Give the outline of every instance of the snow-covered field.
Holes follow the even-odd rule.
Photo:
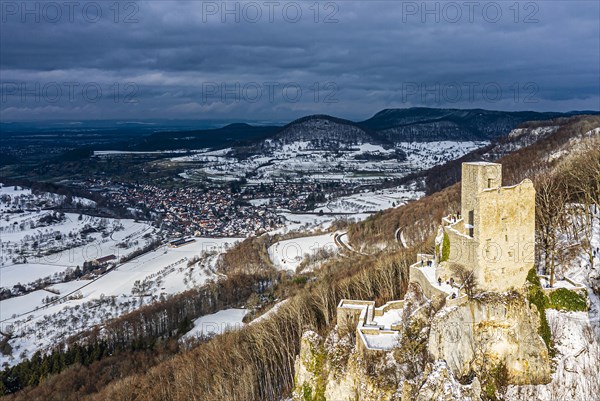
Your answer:
[[[316,254],[321,251],[331,254],[338,252],[338,246],[335,244],[334,237],[336,233],[322,234],[324,235],[302,237],[278,242],[270,246],[268,249],[269,256],[275,267],[281,270],[287,270],[295,272],[298,267],[307,256]]]
[[[4,213],[21,209],[29,209],[30,211],[39,209],[42,205],[46,207],[55,206],[66,201],[66,196],[47,192],[33,194],[31,189],[18,186],[7,186],[0,182],[0,213]],[[89,199],[74,196],[71,201],[73,206],[79,206],[94,207],[97,203]]]
[[[48,211],[37,211],[24,215],[2,215],[0,222],[0,287],[10,287],[19,282],[24,285],[63,272],[69,268],[81,267],[87,261],[91,261],[109,255],[124,256],[145,245],[153,236],[156,230],[148,224],[127,219],[119,220],[87,216],[68,213],[59,221],[42,222],[56,212]]]
[[[427,169],[451,160],[459,158],[465,154],[490,143],[486,141],[463,141],[459,142],[453,141],[437,141],[433,142],[400,142],[395,145],[407,154],[407,159],[405,163],[416,167],[420,170]]]
[[[424,192],[416,190],[414,184],[409,187],[404,186],[374,191],[367,191],[336,199],[330,202],[317,206],[316,210],[322,210],[326,212],[341,213],[350,213],[373,212],[403,205],[409,201],[417,199],[424,196]]]
[[[158,300],[160,296],[178,293],[190,288],[204,284],[207,280],[216,277],[214,272],[217,255],[224,251],[240,239],[230,238],[196,238],[193,243],[177,248],[164,246],[123,264],[94,280],[82,280],[51,285],[44,290],[40,290],[21,296],[0,301],[0,320],[3,332],[11,332],[15,337],[9,341],[14,350],[12,357],[0,356],[0,364],[5,363],[14,364],[24,357],[29,356],[38,349],[42,349],[66,337],[133,310],[144,304]],[[48,304],[43,303],[46,297],[61,297],[59,301]],[[199,255],[199,261],[192,263],[190,259]]]
[[[343,218],[355,221],[363,220],[372,214],[368,213],[357,213],[350,215],[341,214],[337,215],[321,215],[317,212],[313,213],[297,213],[283,212],[278,214],[285,219],[285,226],[271,231],[268,234],[285,234],[294,231],[300,231],[309,232],[319,230],[326,230],[331,227],[332,223],[336,220]]]
[[[62,200],[58,195],[33,193],[25,188],[3,187],[0,194],[0,289],[4,288],[12,297],[0,301],[0,331],[11,334],[12,356],[0,355],[0,365],[6,363],[10,365],[69,336],[134,310],[140,306],[203,284],[216,277],[215,269],[217,257],[240,238],[194,238],[193,242],[177,248],[163,245],[123,263],[119,263],[120,258],[144,247],[152,241],[165,241],[158,230],[145,222],[94,217],[83,214],[60,213],[42,208],[56,205]],[[72,279],[72,272],[89,262],[113,254],[116,267],[101,275],[82,276],[87,279]],[[26,289],[15,287],[18,283]]]
[[[232,331],[237,330],[243,327],[243,318],[249,311],[245,309],[225,309],[213,314],[206,315],[199,318],[194,321],[194,327],[182,337],[183,340],[188,339],[206,337],[210,337],[221,334],[227,331]]]
[[[248,172],[254,174],[247,182],[257,184],[277,180],[296,181],[303,180],[324,182],[331,181],[351,183],[379,182],[386,178],[398,178],[419,170],[431,167],[442,162],[458,158],[471,151],[488,143],[468,141],[460,142],[444,141],[428,142],[400,142],[393,148],[387,149],[378,144],[360,143],[350,147],[330,150],[314,149],[309,142],[298,141],[267,149],[263,153],[240,159],[230,155],[230,149],[208,152],[199,152],[190,156],[172,158],[171,161],[188,163],[195,162],[202,163],[199,167],[190,169],[179,175],[186,179],[206,178],[221,181],[244,178]],[[405,151],[408,159],[402,160],[401,153],[396,151]]]
[[[43,208],[58,206],[65,200],[65,196],[48,193],[33,193],[30,189],[3,185],[0,189],[0,289],[18,294],[13,287],[19,284],[28,290],[40,288],[40,280],[56,283],[64,279],[65,274],[88,262],[107,255],[124,256],[145,245],[153,236],[156,230],[146,223],[127,220],[110,219],[70,213],[65,214]],[[95,202],[80,197],[72,200],[84,206],[94,206]],[[0,313],[8,313],[5,308]]]
[[[31,283],[41,278],[52,276],[63,271],[67,268],[66,266],[58,265],[31,263],[26,263],[24,264],[15,264],[0,268],[0,287],[10,288],[18,284],[24,284]]]

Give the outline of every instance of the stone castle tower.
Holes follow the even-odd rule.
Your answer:
[[[534,266],[535,234],[535,189],[529,178],[514,186],[502,187],[502,164],[483,162],[462,163],[461,214],[459,218],[444,218],[444,233],[449,241],[450,252],[447,261],[447,266],[451,268],[454,263],[474,272],[479,287],[484,290],[501,292],[513,288],[519,288],[524,284],[528,271]]]

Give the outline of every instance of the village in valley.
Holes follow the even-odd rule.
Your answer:
[[[289,186],[278,184],[240,190],[228,185],[223,187],[166,189],[151,184],[119,183],[97,179],[80,183],[88,192],[101,194],[101,202],[75,196],[60,195],[15,185],[2,185],[0,189],[0,239],[0,319],[4,333],[13,338],[11,357],[2,356],[4,366],[11,366],[56,342],[152,303],[219,279],[218,258],[246,237],[266,233],[304,237],[275,243],[269,250],[270,258],[281,271],[295,274],[297,266],[312,254],[316,259],[303,267],[313,269],[319,265],[319,261],[348,248],[329,229],[336,220],[360,220],[377,210],[406,203],[420,193],[409,188],[370,190],[336,198],[329,209],[324,202],[315,210],[316,201],[324,201],[324,196],[314,199],[308,211],[306,198],[314,194],[318,184],[301,184]],[[199,324],[197,336],[215,335],[226,327],[242,324],[235,318],[236,323]],[[107,209],[120,211],[125,217],[103,215]],[[247,313],[233,312],[244,318]],[[358,213],[348,213],[353,207]]]

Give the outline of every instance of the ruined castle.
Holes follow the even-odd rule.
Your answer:
[[[494,163],[477,162],[462,164],[461,209],[443,218],[436,237],[434,254],[418,254],[415,262],[409,267],[410,285],[406,299],[389,302],[378,307],[374,301],[341,300],[337,308],[337,328],[339,337],[354,333],[356,353],[352,353],[342,369],[336,352],[323,363],[319,336],[315,333],[303,337],[300,354],[295,363],[295,400],[320,391],[329,400],[398,400],[398,388],[402,388],[402,400],[457,399],[479,399],[490,387],[483,388],[480,379],[495,367],[502,366],[505,371],[507,383],[517,385],[545,384],[551,380],[551,359],[547,344],[540,334],[541,312],[527,298],[524,291],[529,271],[534,267],[535,191],[532,182],[527,179],[514,186],[502,186],[502,165]],[[427,380],[418,391],[406,380],[396,388],[385,389],[365,368],[364,356],[375,358],[366,360],[385,362],[380,374],[395,378],[399,370],[388,370],[392,362],[401,364],[402,369],[409,369],[413,360],[431,360],[448,371],[437,372],[428,364],[422,372]],[[473,378],[450,395],[448,389],[454,378]],[[319,371],[326,379],[320,382],[314,366],[326,366]],[[416,351],[415,342],[424,348]]]
[[[438,236],[436,259],[440,267],[439,276],[452,276],[452,266],[460,265],[473,273],[480,290],[501,292],[514,288],[520,288],[524,283],[528,272],[534,265],[535,229],[535,190],[532,182],[528,178],[515,186],[502,187],[502,164],[484,162],[462,163],[461,214],[443,218],[443,234],[445,238]]]
[[[467,300],[459,279],[454,275],[458,266],[473,274],[478,290],[498,292],[521,288],[525,283],[528,272],[534,265],[535,227],[535,189],[529,178],[514,186],[502,187],[502,164],[483,162],[462,163],[461,212],[444,217],[437,237],[435,255],[417,254],[417,262],[410,267],[410,282],[418,285],[428,298],[441,297],[446,298],[446,305],[460,305]],[[377,309],[373,301],[362,301],[342,300],[337,309],[338,326],[356,326],[358,348],[369,350],[390,350],[396,345],[402,317],[403,301],[393,301]]]

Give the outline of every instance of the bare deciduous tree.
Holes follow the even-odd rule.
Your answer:
[[[594,231],[594,226],[599,219],[598,214],[600,211],[600,139],[596,139],[583,145],[583,152],[578,152],[575,156],[568,160],[565,167],[569,191],[573,201],[577,203],[576,212],[574,215],[574,222],[578,227],[579,235],[583,236],[583,241],[580,241],[581,248],[587,254],[588,260],[592,269],[594,268],[594,249],[592,240]]]
[[[557,260],[559,239],[559,228],[564,226],[565,211],[568,204],[568,193],[563,179],[557,174],[543,174],[536,178],[536,214],[537,236],[544,259],[544,266],[548,275],[550,276],[550,286],[554,286],[556,261]]]
[[[473,298],[473,297],[477,291],[477,282],[475,272],[467,269],[463,266],[458,264],[452,264],[450,268],[453,273],[457,278],[457,280],[460,284],[462,289],[469,298]]]

